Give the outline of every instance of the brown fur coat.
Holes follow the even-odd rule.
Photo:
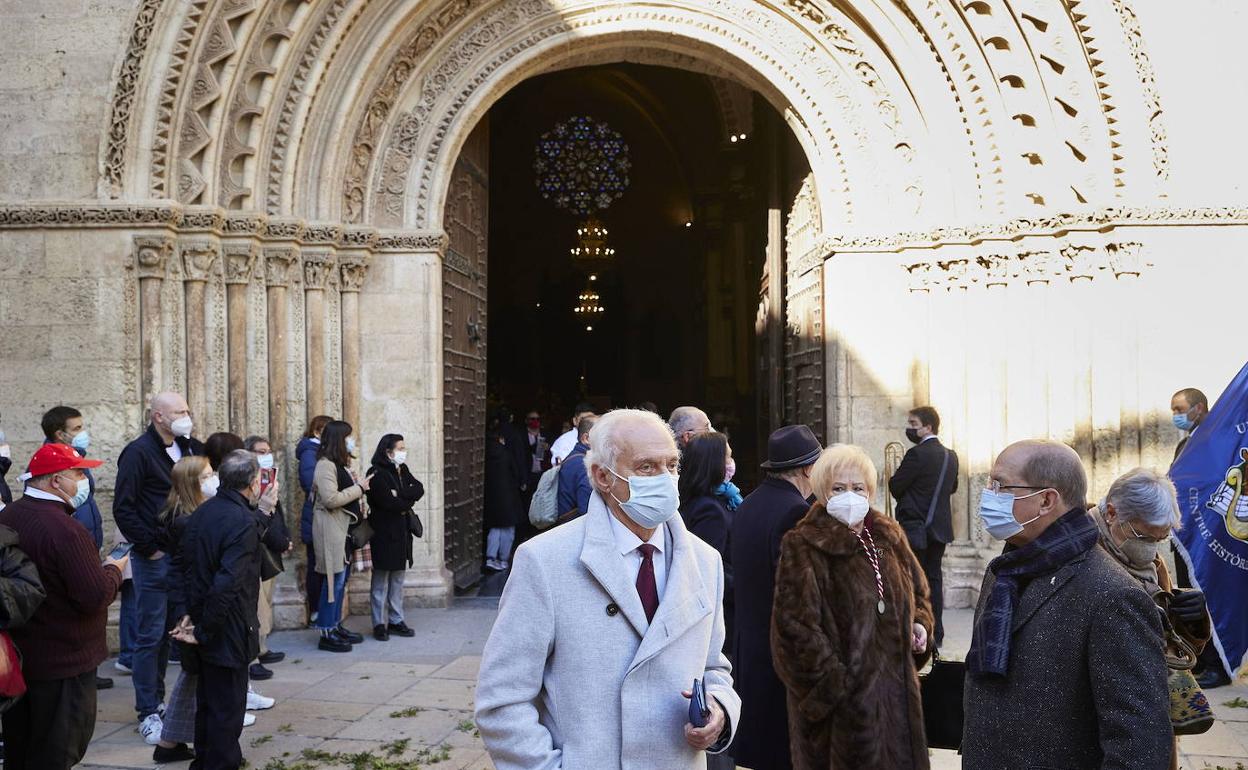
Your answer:
[[[928,585],[899,524],[873,510],[867,520],[880,555],[885,597],[885,614],[877,612],[878,593],[873,570],[855,534],[817,503],[784,539],[777,577],[771,636],[776,672],[787,687],[793,767],[797,770],[925,770],[929,767],[917,671],[929,653],[912,654],[912,623],[919,623],[931,633],[933,622]]]

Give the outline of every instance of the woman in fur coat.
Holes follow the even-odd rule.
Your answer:
[[[854,446],[835,445],[825,449],[811,473],[817,502],[797,526],[784,537],[777,575],[771,635],[776,672],[787,687],[793,767],[798,770],[925,770],[929,767],[917,670],[928,658],[933,620],[927,583],[899,524],[868,506],[876,490],[876,469],[866,453]]]

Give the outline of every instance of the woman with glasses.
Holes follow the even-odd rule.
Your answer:
[[[1190,665],[1211,638],[1211,621],[1202,591],[1192,589],[1176,591],[1160,550],[1168,545],[1171,531],[1180,525],[1180,514],[1174,485],[1166,475],[1144,468],[1136,468],[1115,480],[1099,506],[1091,508],[1090,513],[1099,526],[1101,546],[1138,580],[1164,613],[1168,659],[1179,665]],[[1171,754],[1171,768],[1178,768],[1176,751]]]

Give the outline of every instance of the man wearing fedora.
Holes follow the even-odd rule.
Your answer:
[[[91,492],[86,469],[98,467],[103,461],[83,458],[68,444],[47,443],[31,458],[24,496],[0,512],[0,524],[16,532],[21,548],[35,565],[46,596],[26,624],[12,629],[11,637],[21,655],[27,690],[25,696],[3,715],[6,767],[58,770],[70,768],[81,760],[93,734],[96,718],[96,668],[108,655],[106,632],[107,609],[118,592],[127,558],[101,560],[91,535],[71,516]]]
[[[770,628],[776,570],[783,536],[806,514],[812,502],[811,470],[823,448],[807,425],[781,427],[770,435],[767,460],[761,464],[767,475],[758,488],[744,499],[736,511],[730,537],[735,575],[736,628],[735,633],[735,685],[742,700],[741,722],[731,752],[739,765],[756,770],[787,770],[791,767],[785,687],[774,672],[770,643]]]

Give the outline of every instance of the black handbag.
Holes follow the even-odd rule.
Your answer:
[[[417,538],[422,538],[424,529],[422,521],[414,511],[408,510],[405,515],[407,522],[407,527],[410,534]]]
[[[934,655],[931,668],[928,673],[920,677],[921,696],[927,745],[932,748],[960,750],[962,739],[964,718],[963,695],[967,668],[965,662],[941,660],[938,655]]]
[[[374,533],[373,527],[366,517],[359,520],[358,523],[351,525],[348,529],[348,533],[350,544],[354,549],[358,549],[362,548],[369,543]]]

